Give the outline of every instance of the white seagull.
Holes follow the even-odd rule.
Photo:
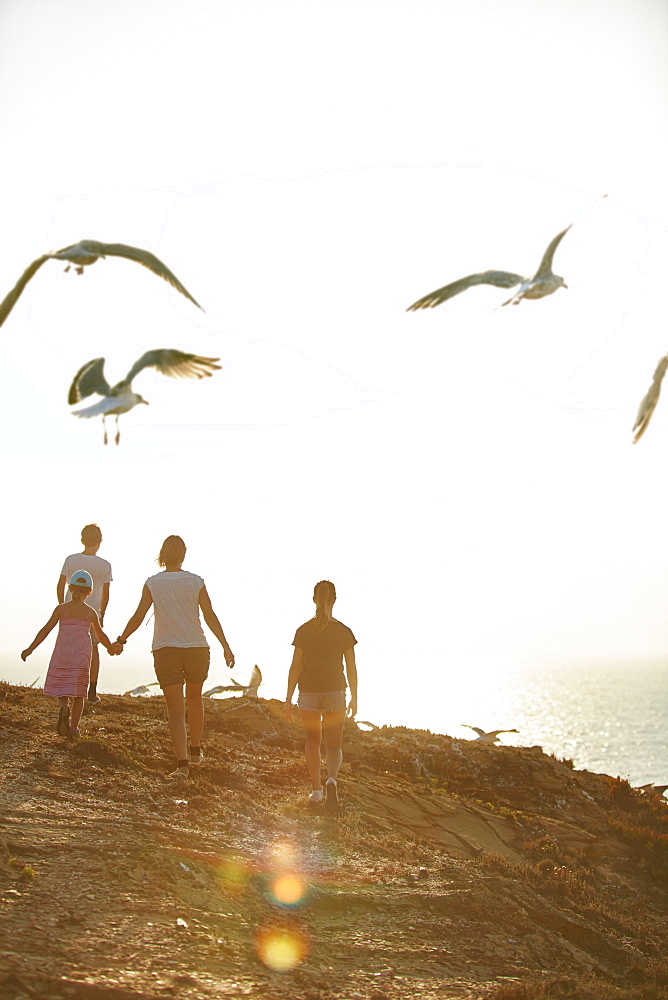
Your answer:
[[[552,240],[545,252],[536,273],[531,277],[524,277],[519,274],[504,271],[490,270],[469,275],[440,288],[416,301],[405,311],[413,311],[435,307],[475,285],[488,284],[503,288],[510,288],[520,285],[516,293],[501,305],[517,304],[523,299],[537,299],[553,293],[561,287],[567,288],[563,278],[553,273],[552,264],[555,251],[563,238],[571,227],[572,223]]]
[[[478,735],[475,741],[482,741],[492,743],[500,742],[498,737],[500,733],[518,733],[518,729],[500,730],[486,732],[480,728],[475,726],[470,726],[466,724],[462,724],[462,725],[475,731]]]
[[[218,370],[222,367],[214,363],[220,359],[203,357],[173,349],[156,349],[144,353],[134,364],[124,379],[111,388],[104,375],[104,358],[93,359],[81,367],[75,376],[68,394],[68,404],[73,405],[95,393],[103,397],[100,401],[83,409],[72,411],[74,416],[86,418],[102,416],[104,428],[104,443],[107,444],[106,416],[115,415],[117,431],[115,441],[119,444],[120,432],[118,425],[119,416],[141,403],[149,404],[143,397],[132,390],[132,381],[139,372],[148,367],[154,367],[163,374],[172,377],[200,379],[211,375],[213,370]]]
[[[652,383],[640,405],[632,431],[634,434],[633,443],[637,443],[644,433],[649,423],[658,402],[661,390],[662,381],[668,367],[668,355],[664,355],[659,361],[655,370]]]
[[[151,682],[148,684],[139,686],[131,690],[124,692],[124,696],[139,696],[144,694],[149,693],[149,688],[153,686],[157,686],[159,682]]]
[[[258,689],[262,682],[262,675],[258,666],[254,665],[248,685],[241,685],[232,678],[233,683],[230,685],[218,685],[204,693],[203,697],[210,697],[215,694],[230,691],[241,691],[245,697],[258,698]]]
[[[32,262],[0,305],[0,327],[4,323],[27,284],[43,264],[51,258],[68,262],[67,271],[74,265],[76,273],[83,274],[83,268],[109,256],[121,257],[138,262],[169,283],[198,307],[202,308],[171,271],[153,254],[145,250],[122,244],[104,243],[93,240],[82,240],[75,244],[43,255]]]

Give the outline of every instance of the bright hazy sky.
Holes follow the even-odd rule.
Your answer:
[[[53,260],[36,275],[0,332],[4,523],[0,675],[25,684],[45,675],[53,636],[23,665],[18,656],[52,611],[62,558],[78,548],[81,525],[98,521],[115,575],[106,625],[114,637],[133,611],[164,536],[178,532],[189,546],[186,567],[203,575],[237,659],[238,680],[260,664],[266,696],[283,697],[294,629],[312,614],[312,586],[323,577],[338,585],[336,613],[359,637],[360,717],[439,728],[434,712],[462,679],[476,684],[515,661],[668,656],[667,480],[668,399],[661,401],[644,440],[632,446],[630,429],[659,357],[668,351],[665,299],[668,247],[668,8],[662,0],[237,0],[5,0],[0,7],[0,127],[3,161],[0,299],[35,257],[83,238],[136,245],[158,254],[204,307],[204,313],[142,267],[120,259],[102,261],[79,277]],[[145,349],[165,346],[220,357],[223,370],[201,383],[142,373],[134,387],[151,402],[121,418],[122,443],[103,447],[101,420],[73,420],[66,402],[68,384],[82,363],[102,355],[113,383]],[[410,302],[456,277],[490,267],[533,274],[551,237],[575,220],[553,261],[569,287],[548,298],[494,311],[509,292],[479,287],[430,312],[407,313]],[[121,690],[153,679],[149,625],[132,638],[121,661],[102,658],[101,690]],[[219,646],[213,654],[212,684],[228,676]],[[431,681],[428,699],[415,678]],[[490,714],[479,725],[504,725]]]

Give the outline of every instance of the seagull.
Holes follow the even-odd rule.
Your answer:
[[[137,696],[149,693],[149,688],[153,686],[157,686],[159,682],[151,682],[151,683],[144,685],[139,686],[131,690],[124,692],[123,696]]]
[[[121,257],[138,262],[169,283],[198,307],[202,308],[171,271],[154,255],[148,251],[123,244],[109,244],[91,240],[81,240],[80,242],[56,251],[42,255],[32,262],[0,305],[0,327],[4,323],[29,281],[47,260],[54,259],[67,261],[66,273],[74,264],[76,273],[83,274],[83,268],[109,256]]]
[[[258,666],[254,665],[248,685],[243,685],[237,682],[232,678],[233,683],[230,685],[219,685],[211,689],[204,693],[203,697],[210,697],[216,694],[229,691],[241,691],[245,697],[258,698],[258,689],[262,682],[262,675]]]
[[[155,368],[163,374],[172,377],[201,379],[212,374],[212,370],[218,370],[222,367],[214,363],[220,359],[203,357],[173,349],[156,349],[144,353],[134,364],[124,379],[111,388],[104,375],[105,358],[96,358],[83,365],[74,377],[68,396],[68,404],[73,405],[95,393],[103,397],[100,401],[83,409],[72,411],[73,415],[87,418],[102,415],[104,429],[104,443],[107,444],[106,416],[115,415],[117,430],[115,440],[118,445],[120,438],[118,423],[119,416],[141,403],[148,405],[148,401],[132,390],[132,380],[145,368]]]
[[[500,733],[518,733],[518,729],[500,730],[486,732],[478,727],[474,726],[470,726],[466,724],[462,724],[462,725],[475,731],[479,735],[474,742],[481,741],[492,743],[500,742],[498,738]]]
[[[413,303],[406,311],[413,311],[435,307],[475,285],[488,284],[503,288],[510,288],[520,285],[518,291],[501,305],[518,304],[523,299],[538,299],[553,293],[561,287],[567,288],[563,278],[553,273],[552,264],[554,254],[561,241],[571,227],[572,223],[550,242],[535,274],[531,277],[504,271],[491,270],[469,275],[440,288]]]
[[[642,786],[637,786],[639,790],[646,794],[650,794],[656,796],[663,797],[663,793],[668,789],[668,784],[660,785],[656,785],[652,783],[649,783]]]
[[[661,385],[668,366],[668,355],[664,355],[659,361],[654,373],[652,383],[645,396],[640,404],[637,416],[632,431],[634,434],[633,443],[637,443],[644,433],[649,423],[658,402],[661,390]]]

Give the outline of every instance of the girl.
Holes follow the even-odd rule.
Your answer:
[[[324,800],[321,779],[321,742],[324,738],[327,774],[325,789],[326,803],[329,808],[337,808],[337,778],[342,759],[341,742],[346,713],[346,685],[343,668],[344,661],[351,697],[347,713],[353,718],[357,711],[357,675],[354,647],[357,641],[349,628],[332,617],[332,608],[336,598],[335,586],[329,581],[320,581],[314,588],[313,600],[316,606],[316,616],[298,628],[293,641],[295,648],[289,673],[286,700],[286,715],[289,721],[292,716],[292,699],[295,686],[300,685],[298,702],[306,736],[305,753],[307,767],[312,787],[309,802],[318,804]]]
[[[97,612],[86,603],[86,598],[92,593],[93,583],[90,573],[78,569],[69,580],[70,601],[58,605],[47,623],[37,634],[30,646],[20,654],[23,662],[49,634],[58,622],[59,632],[50,662],[44,687],[44,694],[58,697],[60,708],[56,730],[59,735],[78,738],[80,734],[78,728],[89,683],[92,648],[90,629],[109,652],[112,643],[101,628]],[[72,698],[70,722],[69,697]]]
[[[147,578],[138,607],[114,645],[114,652],[121,652],[128,637],[141,625],[152,604],[154,608],[154,634],[152,646],[155,671],[167,704],[170,732],[177,760],[176,768],[168,777],[172,779],[188,778],[190,766],[199,765],[203,759],[200,744],[204,721],[202,686],[208,674],[210,650],[200,622],[200,608],[207,625],[222,645],[226,663],[230,669],[234,666],[234,657],[212,606],[203,578],[181,568],[187,549],[180,536],[173,535],[164,540],[157,562],[164,571]],[[188,750],[185,715],[187,704],[191,743],[188,755]]]

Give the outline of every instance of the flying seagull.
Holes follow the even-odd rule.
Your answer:
[[[204,697],[210,697],[216,694],[229,691],[241,691],[245,697],[258,698],[258,689],[262,682],[262,675],[258,666],[254,665],[248,685],[241,685],[232,678],[233,683],[230,685],[219,685],[211,689],[204,693]]]
[[[634,434],[633,443],[637,443],[644,433],[649,423],[658,402],[661,390],[661,385],[668,366],[668,355],[664,355],[659,361],[654,373],[652,383],[645,396],[640,404],[637,416],[632,431]]]
[[[659,797],[663,797],[663,793],[668,789],[668,785],[658,785],[651,783],[636,787],[645,794],[655,795]]]
[[[478,735],[475,741],[482,741],[490,743],[500,742],[498,737],[500,733],[517,733],[518,729],[500,730],[486,732],[480,728],[475,726],[470,726],[466,724],[462,724],[462,725],[475,731]]]
[[[214,363],[220,359],[203,357],[173,349],[156,349],[144,353],[134,364],[124,379],[111,388],[104,375],[104,358],[93,359],[81,367],[75,376],[68,394],[68,404],[73,405],[95,393],[103,397],[100,401],[83,409],[72,411],[75,416],[88,418],[101,415],[104,427],[104,443],[107,444],[106,416],[115,415],[117,430],[115,440],[118,445],[120,438],[118,420],[120,415],[127,412],[140,403],[149,404],[143,397],[132,390],[132,381],[143,369],[151,367],[170,377],[191,378],[201,379],[212,374],[212,370],[218,370],[222,367]]]
[[[519,285],[518,291],[501,305],[517,304],[523,299],[537,299],[551,294],[561,287],[567,288],[563,278],[553,273],[552,266],[554,254],[561,241],[571,227],[572,223],[550,242],[535,274],[531,277],[524,277],[519,274],[503,271],[491,270],[469,275],[451,283],[423,297],[408,307],[407,311],[415,311],[435,307],[475,285],[487,284],[502,288],[512,288]]]
[[[144,685],[139,686],[131,690],[124,692],[124,696],[137,696],[149,693],[149,688],[152,686],[157,686],[158,682],[151,682],[151,683]]]
[[[80,242],[56,251],[42,255],[32,262],[0,305],[0,327],[4,323],[29,281],[47,260],[54,259],[68,261],[67,272],[73,266],[79,275],[83,274],[83,268],[109,256],[121,257],[138,262],[169,283],[198,307],[202,308],[171,271],[154,255],[148,251],[123,244],[104,243],[93,240],[81,240]]]

